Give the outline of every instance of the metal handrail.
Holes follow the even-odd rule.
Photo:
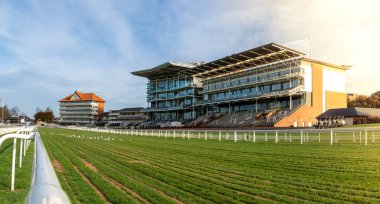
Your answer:
[[[33,138],[35,141],[35,147],[32,178],[31,184],[31,188],[27,197],[25,203],[29,204],[44,203],[52,203],[69,204],[70,202],[68,197],[61,187],[60,183],[57,176],[51,163],[48,155],[36,127],[30,127],[28,128],[24,128],[19,130],[15,133],[5,135],[0,138],[0,146],[7,139],[14,138],[13,148],[12,169],[11,191],[14,191],[15,170],[16,156],[16,149],[17,139],[21,139],[20,152],[20,168],[22,161],[22,155],[25,156],[25,152],[30,142]]]

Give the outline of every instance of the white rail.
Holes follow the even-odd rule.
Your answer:
[[[37,128],[33,127],[25,128],[19,130],[15,133],[5,135],[0,138],[0,146],[7,139],[14,138],[13,147],[12,168],[11,191],[14,191],[15,179],[16,151],[17,139],[21,139],[20,150],[20,161],[19,165],[21,169],[22,163],[22,156],[25,156],[25,153],[29,146],[31,140],[35,139],[35,147],[33,169],[31,185],[31,188],[27,197],[25,203],[29,204],[48,203],[53,203],[66,204],[71,203],[67,195],[62,189],[53,167],[37,130]]]
[[[233,140],[234,142],[241,141],[251,141],[254,143],[259,140],[267,142],[272,140],[276,143],[283,142],[288,142],[292,143],[297,141],[301,144],[305,144],[311,142],[327,142],[331,145],[336,144],[341,140],[345,140],[354,143],[362,143],[366,146],[370,143],[378,142],[379,132],[380,134],[380,128],[376,127],[341,128],[329,129],[312,129],[308,128],[298,129],[267,129],[245,130],[234,130],[228,129],[220,130],[212,129],[210,130],[194,129],[131,129],[125,130],[105,129],[82,127],[62,127],[60,128],[86,131],[113,134],[143,136],[181,138],[186,139],[195,138],[207,140],[210,139],[218,139],[219,141],[226,140]],[[89,137],[95,139],[101,139],[98,137]]]

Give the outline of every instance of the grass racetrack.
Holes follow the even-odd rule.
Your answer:
[[[120,135],[60,129],[40,128],[39,132],[60,180],[62,186],[69,196],[73,203],[380,203],[380,143],[371,143],[367,146],[356,143],[339,143],[331,146],[326,143],[310,143],[304,144],[279,142],[278,144],[260,141],[256,143],[240,141],[236,143],[230,141],[204,140],[200,139],[164,138]]]

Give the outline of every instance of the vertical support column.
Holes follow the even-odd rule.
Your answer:
[[[292,95],[290,95],[289,106],[290,110],[292,110],[293,103],[292,102]]]
[[[17,140],[18,139],[14,138],[13,147],[12,165],[12,169],[11,182],[11,191],[14,191],[15,175],[16,156],[17,152],[16,150],[17,144]]]
[[[256,114],[258,111],[258,100],[256,98],[256,104],[255,102],[256,108]],[[257,88],[257,87],[256,86],[256,88]],[[257,90],[256,89],[256,91],[257,91]]]

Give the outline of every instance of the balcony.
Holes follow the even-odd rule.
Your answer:
[[[196,105],[211,104],[217,102],[222,102],[237,101],[251,99],[258,99],[276,97],[285,96],[303,93],[304,89],[302,85],[300,85],[291,89],[283,90],[268,92],[260,92],[248,94],[243,94],[221,98],[208,100],[207,101],[203,100],[194,105]]]
[[[249,86],[254,85],[264,84],[282,80],[298,77],[304,77],[304,72],[302,71],[298,71],[300,72],[296,72],[289,74],[273,77],[259,80],[255,81],[246,82],[237,84],[234,85],[230,84],[221,88],[213,88],[209,90],[207,90],[204,88],[205,89],[200,92],[203,93],[209,93],[222,91],[234,88],[241,87]]]

